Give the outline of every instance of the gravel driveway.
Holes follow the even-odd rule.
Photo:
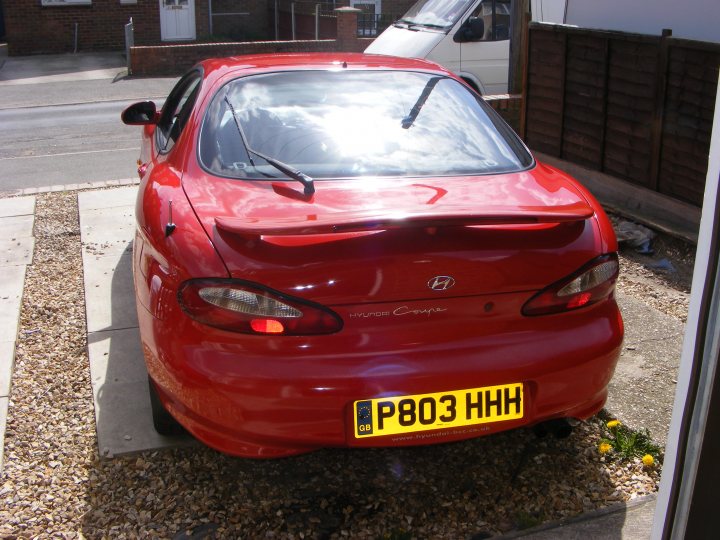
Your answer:
[[[253,461],[231,458],[203,447],[143,453],[132,457],[101,459],[98,453],[88,366],[80,240],[75,192],[43,194],[37,197],[35,261],[27,270],[6,436],[5,464],[0,483],[0,536],[7,538],[137,538],[480,538],[570,516],[656,491],[660,467],[646,468],[638,461],[619,465],[597,452],[603,421],[596,418],[580,425],[567,440],[538,439],[528,430],[519,430],[460,443],[415,448],[358,450],[328,449],[303,456],[273,461]],[[623,257],[622,292],[643,298],[653,292],[653,306],[682,320],[686,316],[688,283],[676,275],[668,276],[647,270],[642,260]],[[670,243],[660,246],[668,256],[676,249],[676,266],[691,265],[691,249]]]

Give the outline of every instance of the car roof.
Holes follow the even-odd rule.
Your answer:
[[[203,70],[206,78],[218,78],[230,73],[248,70],[256,72],[322,69],[331,69],[340,67],[348,69],[373,69],[434,71],[453,76],[439,65],[425,60],[396,57],[392,56],[342,52],[332,52],[328,53],[282,53],[236,56],[221,58],[212,58],[199,63]]]

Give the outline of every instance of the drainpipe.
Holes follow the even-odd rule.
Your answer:
[[[212,36],[213,34],[213,15],[212,4],[212,0],[208,0],[208,10],[209,16],[208,14],[209,20],[208,19],[209,26],[209,35]]]
[[[315,7],[315,40],[319,40],[319,22],[320,4],[316,4]]]
[[[291,10],[292,32],[292,40],[295,41],[296,39],[296,32],[295,11],[295,2],[291,2]]]
[[[275,10],[274,15],[275,37],[275,41],[279,41],[279,15],[278,0],[275,0],[274,5]]]

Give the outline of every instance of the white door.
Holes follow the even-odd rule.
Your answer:
[[[186,40],[194,40],[196,37],[195,22],[195,7],[194,0],[159,0],[160,6],[161,40],[165,41]]]

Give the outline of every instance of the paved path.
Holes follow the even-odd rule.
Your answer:
[[[175,438],[160,436],[153,428],[148,390],[147,373],[140,345],[132,276],[132,243],[135,226],[134,211],[137,187],[133,186],[109,190],[80,192],[78,196],[85,292],[89,358],[97,427],[98,447],[101,455],[108,457],[189,443],[188,438]]]
[[[11,379],[14,363],[15,351],[26,266],[32,263],[34,244],[33,234],[35,197],[29,196],[15,199],[0,199],[0,471],[2,469],[4,446],[4,438],[11,386]]]

